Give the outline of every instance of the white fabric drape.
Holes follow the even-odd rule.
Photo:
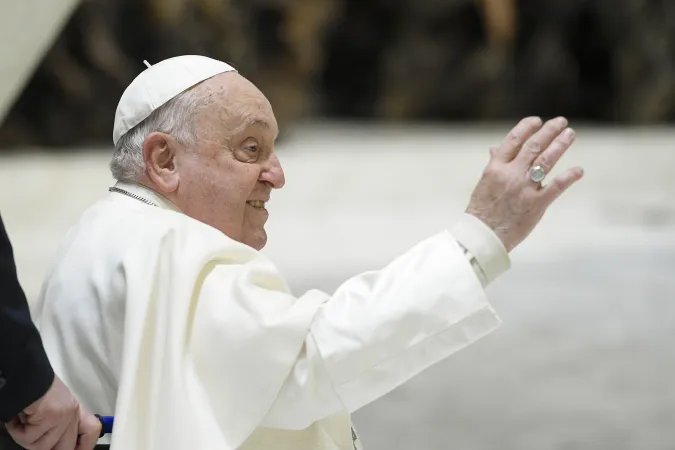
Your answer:
[[[500,324],[469,261],[453,236],[447,230],[425,240],[382,269],[359,275],[347,281],[331,296],[315,290],[295,298],[275,266],[260,253],[179,212],[156,195],[157,208],[118,194],[112,194],[88,210],[71,230],[59,250],[36,311],[46,348],[57,372],[87,407],[100,414],[116,414],[112,450],[224,449],[354,449],[350,413],[394,389],[424,369],[490,333]]]

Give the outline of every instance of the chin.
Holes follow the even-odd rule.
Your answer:
[[[265,231],[261,230],[251,235],[247,236],[243,239],[243,243],[259,251],[263,249],[267,242],[267,235]]]

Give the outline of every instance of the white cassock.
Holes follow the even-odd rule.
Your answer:
[[[379,398],[428,367],[493,331],[501,323],[486,299],[483,286],[509,268],[509,257],[495,234],[479,220],[465,214],[451,232],[445,231],[426,239],[382,269],[359,275],[342,284],[332,296],[315,290],[296,298],[274,265],[259,252],[182,213],[159,194],[136,184],[116,183],[117,187],[156,203],[156,207],[114,191],[86,211],[62,241],[34,312],[49,356],[55,370],[84,405],[95,413],[115,416],[112,450],[231,450],[350,450],[363,448],[350,422],[350,413]]]

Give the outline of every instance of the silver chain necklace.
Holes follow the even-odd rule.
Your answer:
[[[125,195],[140,201],[149,205],[157,207],[158,205],[144,198],[132,193],[122,189],[115,187],[110,187],[109,190],[111,192],[115,192],[120,194]]]

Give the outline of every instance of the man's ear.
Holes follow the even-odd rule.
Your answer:
[[[146,173],[150,180],[157,186],[159,190],[165,193],[173,192],[178,188],[179,180],[179,176],[176,165],[176,154],[178,143],[167,134],[159,132],[153,132],[148,135],[145,140],[143,146],[143,157],[146,168]]]

